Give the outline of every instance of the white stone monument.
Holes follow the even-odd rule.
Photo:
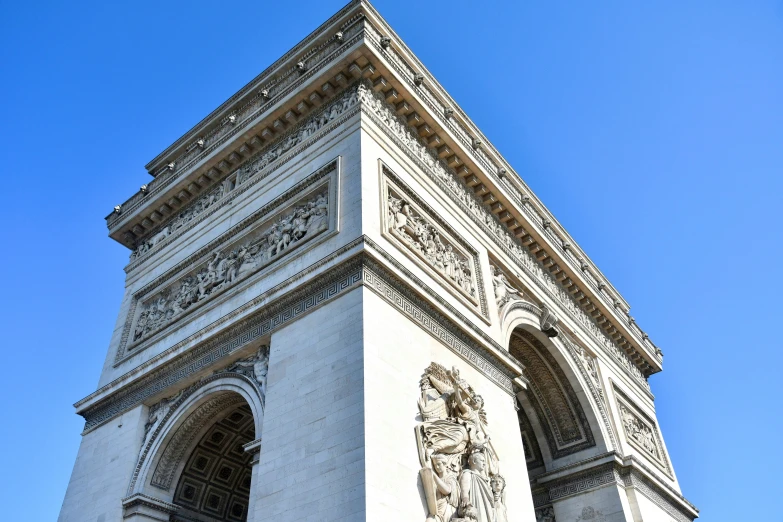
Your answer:
[[[60,515],[60,521],[370,521],[473,522],[692,521],[699,513],[681,494],[657,421],[647,377],[661,370],[662,354],[628,313],[630,307],[370,4],[354,0],[147,165],[152,181],[106,217],[110,236],[130,249],[125,295],[97,390],[74,405],[87,423]]]

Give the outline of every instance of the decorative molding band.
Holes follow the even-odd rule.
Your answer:
[[[513,394],[512,380],[516,377],[508,365],[519,364],[510,357],[506,360],[468,337],[460,327],[436,310],[405,284],[380,265],[366,251],[342,262],[214,336],[200,345],[194,347],[171,361],[149,371],[148,373],[80,412],[85,419],[85,433],[101,425],[117,415],[217,364],[231,354],[259,340],[321,305],[364,283],[483,373],[508,393]],[[285,282],[281,287],[292,283],[369,240],[362,236]],[[220,320],[220,324],[267,301],[277,289],[273,289],[254,299]],[[165,352],[170,353],[188,342],[188,338]],[[156,362],[152,361],[143,366],[148,368]],[[111,384],[98,391],[110,390]],[[424,292],[433,292],[424,286]],[[500,353],[499,346],[492,345]]]
[[[424,269],[446,283],[445,287],[470,307],[478,310],[487,322],[489,314],[480,266],[478,253],[462,238],[408,186],[387,166],[381,162],[381,212],[382,234]]]
[[[267,147],[254,154],[222,178],[220,182],[169,220],[153,230],[142,239],[137,240],[137,248],[131,254],[127,272],[133,271],[145,260],[221,209],[229,205],[239,196],[271,174],[357,112],[357,85],[353,85],[345,90],[342,94],[285,133],[281,135]]]
[[[228,355],[269,334],[280,327],[311,311],[325,302],[355,287],[362,279],[360,259],[340,265],[335,269],[294,291],[212,338],[200,346],[194,347],[179,357],[155,370],[82,412],[85,419],[85,433],[119,414],[132,408],[155,395],[224,359]]]
[[[489,335],[483,330],[479,328],[471,321],[450,304],[449,301],[443,298],[440,293],[432,289],[408,270],[404,265],[392,256],[371,239],[367,236],[363,236],[364,245],[370,251],[391,265],[394,269],[395,273],[402,274],[406,279],[411,281],[412,286],[426,294],[429,298],[436,302],[462,323],[475,337],[484,341],[487,345],[492,346],[497,353],[501,353],[510,359],[513,364],[522,367],[520,362],[508,354],[507,347],[500,345]],[[418,299],[418,294],[412,293],[411,298]],[[407,287],[406,283],[401,283],[403,287]],[[427,306],[426,301],[420,301]],[[448,320],[444,316],[444,320]]]
[[[338,157],[262,207],[220,236],[136,292],[126,320],[115,363],[119,363],[132,352],[136,353],[148,346],[181,319],[227,288],[258,277],[259,272],[263,272],[295,252],[302,253],[303,246],[313,247],[311,240],[320,235],[324,239],[337,231],[339,176],[339,159]]]
[[[679,505],[671,500],[672,495],[658,487],[636,470],[631,469],[622,471],[622,478],[626,487],[631,487],[642,494],[659,507],[665,511],[678,522],[692,522],[699,511],[683,498],[679,498],[680,502],[686,503],[692,510],[689,514]]]
[[[594,489],[604,487],[610,484],[623,484],[619,471],[615,467],[614,463],[609,463],[600,466],[588,472],[559,481],[556,485],[550,486],[548,492],[549,502],[553,502]]]
[[[502,370],[505,366],[498,362],[494,354],[467,338],[457,326],[408,289],[406,285],[381,266],[368,259],[363,275],[364,284],[410,319],[480,371],[509,394],[513,394],[513,379],[518,376]]]
[[[150,163],[174,164],[174,168],[169,168],[154,173],[155,179],[149,183],[146,193],[137,193],[122,204],[122,214],[110,214],[106,219],[109,230],[116,227],[124,215],[134,212],[151,196],[157,195],[232,138],[247,131],[248,125],[275,106],[284,98],[331,64],[347,49],[365,37],[364,13],[358,13],[340,25],[341,38],[334,36],[326,41],[318,48],[304,54],[301,60],[305,67],[304,73],[294,65],[272,77],[271,73],[290,58],[297,46],[203,120],[214,127],[210,130],[203,129],[201,139],[192,135],[200,130],[198,126],[181,138]],[[181,156],[163,158],[183,144],[185,139],[191,139],[195,141]],[[241,106],[228,109],[253,89],[259,89]],[[219,122],[213,116],[222,111],[225,115]],[[266,86],[261,89],[260,84],[267,82]],[[197,140],[204,140],[200,145]]]
[[[531,278],[542,291],[566,310],[584,332],[605,349],[626,373],[630,375],[649,392],[649,385],[645,376],[628,355],[613,342],[581,307],[574,298],[536,258],[508,230],[493,213],[486,209],[484,204],[456,175],[410,128],[406,121],[399,117],[392,106],[365,84],[359,84],[359,96],[363,112],[442,189],[489,238]]]
[[[166,517],[158,520],[168,520],[168,515],[173,515],[181,508],[177,505],[141,493],[137,493],[121,499],[122,504],[125,514],[124,518],[128,518],[130,514],[137,512],[141,508],[150,508],[155,512],[159,512]],[[146,516],[149,517],[148,513]]]
[[[622,458],[617,451],[611,451],[562,468],[549,471],[544,475],[531,479],[531,487],[534,492],[534,505],[538,507],[548,505],[571,496],[615,484],[624,488],[633,488],[641,492],[657,505],[671,515],[679,522],[690,522],[698,516],[698,510],[676,491],[670,487],[654,483],[647,475],[651,472],[639,460],[632,457]],[[546,481],[546,476],[559,475],[569,468],[573,468],[574,472],[550,481]]]
[[[417,94],[432,116],[442,128],[449,130],[469,156],[484,169],[484,173],[496,186],[504,188],[517,208],[526,215],[531,226],[543,237],[547,238],[560,248],[559,257],[569,264],[575,273],[581,273],[595,295],[603,301],[609,309],[625,306],[626,326],[640,338],[636,341],[649,346],[660,360],[662,353],[630,316],[628,304],[573,239],[523,181],[521,176],[504,174],[509,172],[516,174],[513,169],[440,85],[399,38],[395,45],[382,45],[383,33],[373,24],[374,18],[370,18],[366,24],[365,41],[380,56],[386,58],[400,81],[407,85],[408,90]],[[370,7],[387,33],[395,33],[377,12]],[[403,56],[397,48],[404,49],[407,55]],[[422,82],[422,72],[428,77]]]
[[[622,426],[626,441],[642,455],[649,460],[664,472],[668,477],[672,478],[672,472],[670,464],[663,446],[662,439],[655,420],[646,414],[626,395],[612,382],[613,392],[620,417],[620,422]]]

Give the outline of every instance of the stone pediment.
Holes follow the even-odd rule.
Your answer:
[[[645,378],[661,369],[662,354],[630,316],[627,303],[522,180],[368,2],[354,0],[149,163],[146,167],[154,179],[106,217],[111,237],[133,250],[155,243],[166,226],[190,206],[207,197],[256,155],[293,136],[292,132],[325,105],[336,99],[347,88],[362,80],[408,130],[424,148],[437,157],[439,172],[448,172],[453,189],[470,192],[472,205],[479,205],[487,225],[503,244],[523,252],[528,266],[572,313],[578,323],[619,359],[634,367]]]

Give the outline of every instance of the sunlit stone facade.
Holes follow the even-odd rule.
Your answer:
[[[87,424],[60,516],[60,521],[329,521],[691,521],[698,513],[682,496],[658,424],[647,377],[661,370],[662,354],[628,313],[630,307],[369,3],[356,1],[348,5],[146,166],[154,179],[106,217],[110,236],[130,249],[125,293],[97,391],[75,404]]]

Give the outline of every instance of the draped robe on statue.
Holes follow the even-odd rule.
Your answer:
[[[487,479],[477,471],[467,469],[462,471],[460,482],[461,488],[468,488],[468,496],[469,502],[477,512],[477,522],[495,522],[494,496]]]

